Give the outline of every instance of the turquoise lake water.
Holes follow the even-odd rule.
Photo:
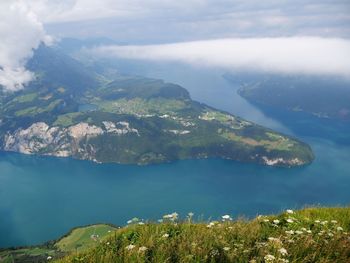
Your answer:
[[[167,80],[181,84],[191,92],[192,97],[218,108],[223,109],[277,130],[296,136],[310,144],[316,156],[314,163],[306,167],[289,169],[267,167],[218,159],[202,160],[189,160],[159,165],[143,166],[133,166],[109,164],[95,164],[90,162],[67,159],[24,155],[13,153],[0,153],[0,247],[35,244],[59,237],[73,227],[98,222],[105,222],[124,225],[127,220],[134,217],[157,220],[164,214],[176,211],[184,216],[189,212],[194,212],[197,217],[208,218],[215,218],[228,213],[235,217],[240,216],[252,217],[258,214],[274,213],[288,208],[295,209],[310,205],[350,205],[350,123],[340,123],[317,119],[304,114],[298,115],[266,108],[262,111],[238,96],[235,85],[224,80],[220,71],[215,72],[183,67],[158,67],[157,71],[147,72],[142,68],[138,73]]]

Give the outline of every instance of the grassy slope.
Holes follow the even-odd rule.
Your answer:
[[[158,224],[153,223],[142,225],[134,224],[115,231],[98,246],[83,253],[73,254],[57,261],[61,263],[72,262],[350,262],[350,236],[348,232],[350,228],[350,208],[310,208],[290,214],[285,213],[275,216],[259,217],[251,221],[244,220],[208,223],[193,223],[189,220],[176,223],[170,221]],[[279,220],[278,224],[272,223],[275,219]],[[292,219],[293,223],[288,223],[286,219]],[[291,230],[295,233],[285,232]]]
[[[111,231],[115,230],[116,228],[110,225],[100,224],[95,225],[77,228],[74,229],[66,235],[57,241],[49,242],[43,245],[37,246],[20,248],[16,249],[11,249],[0,251],[0,263],[15,262],[46,262],[48,257],[50,256],[54,258],[61,257],[67,253],[78,252],[82,252],[93,247],[103,239],[110,235]],[[92,237],[93,234],[96,237]]]

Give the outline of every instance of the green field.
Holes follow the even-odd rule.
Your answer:
[[[102,225],[94,225],[82,228],[75,229],[67,236],[58,241],[55,245],[57,249],[64,252],[83,251],[94,246],[110,233],[110,232],[116,228],[109,225],[105,225],[101,224]]]
[[[84,227],[76,228],[60,239],[56,241],[49,242],[39,246],[28,247],[15,249],[7,249],[0,251],[0,263],[25,262],[47,262],[49,258],[57,258],[62,257],[68,253],[82,252],[92,248],[97,245],[108,236],[110,236],[111,232],[116,230],[116,227],[104,224],[93,225]]]

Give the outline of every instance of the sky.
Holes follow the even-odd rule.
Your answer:
[[[22,88],[35,76],[24,67],[39,44],[43,42],[48,45],[65,37],[84,38],[104,37],[115,40],[118,46],[100,47],[91,51],[103,56],[104,51],[113,53],[115,57],[130,57],[137,59],[173,60],[197,64],[203,61],[206,66],[218,66],[228,69],[249,68],[249,64],[255,70],[285,72],[303,72],[309,74],[328,74],[349,75],[350,50],[349,46],[350,30],[350,0],[344,0],[179,0],[6,0],[0,0],[0,83],[7,90],[14,91]]]

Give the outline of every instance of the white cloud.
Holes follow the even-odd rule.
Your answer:
[[[31,57],[33,53],[33,49],[37,48],[42,41],[49,42],[50,38],[44,32],[43,26],[32,11],[28,7],[25,2],[20,0],[16,1],[6,0],[1,0],[0,5],[0,86],[3,86],[6,91],[14,91],[20,89],[33,78],[33,74],[24,68],[27,59]]]
[[[131,46],[105,46],[97,47],[89,51],[95,55],[109,57],[113,56],[123,58],[162,61],[177,61],[192,64],[197,66],[220,67],[230,70],[239,70],[258,71],[275,73],[318,74],[326,74],[344,76],[350,77],[350,40],[340,39],[330,39],[314,37],[292,37],[290,38],[258,38],[236,39],[225,39],[201,41],[159,45]]]

